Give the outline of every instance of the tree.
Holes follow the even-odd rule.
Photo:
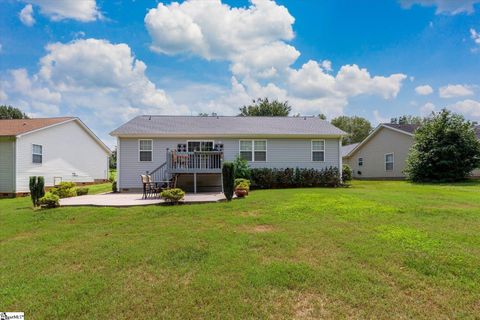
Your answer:
[[[11,106],[4,105],[0,105],[0,119],[28,119],[29,117],[19,109]]]
[[[331,123],[338,128],[344,131],[349,134],[343,138],[342,144],[346,145],[363,141],[370,133],[372,131],[372,127],[370,123],[367,119],[361,117],[355,116],[351,117],[347,116],[339,116],[339,117],[332,119]]]
[[[318,115],[318,119],[319,118],[322,120],[326,120],[327,119],[326,115],[325,115],[321,113],[321,114]]]
[[[480,164],[480,143],[476,137],[474,127],[472,123],[465,120],[462,116],[443,109],[442,111],[433,114],[431,118],[426,119],[420,128],[416,130],[414,138],[414,144],[409,154],[405,171],[408,179],[415,182],[425,182],[430,181],[445,182],[458,181],[466,178],[473,169],[477,168]]]
[[[223,163],[222,170],[222,174],[223,192],[225,196],[228,201],[231,201],[234,191],[234,190],[235,168],[233,163],[231,162],[227,162],[227,161]]]
[[[244,106],[240,108],[240,112],[239,116],[288,116],[292,108],[288,103],[288,101],[281,102],[277,100],[269,101],[268,98],[257,98],[259,99],[254,99],[252,104],[248,106]]]
[[[420,125],[422,124],[424,120],[422,117],[409,115],[404,115],[397,118],[391,118],[391,119],[390,123],[395,124],[413,124]]]
[[[117,165],[117,146],[115,146],[115,148],[112,152],[109,158],[109,168],[112,169],[116,169]]]

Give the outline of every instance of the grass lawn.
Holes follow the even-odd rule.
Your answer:
[[[404,182],[366,182],[353,182],[352,188],[334,189],[302,189],[255,191],[246,199],[226,203],[169,207],[115,208],[72,207],[32,212],[28,198],[0,200],[0,311],[24,311],[27,319],[61,318],[80,319],[172,318],[183,319],[216,318],[299,318],[480,318],[480,181],[451,185],[414,185]]]

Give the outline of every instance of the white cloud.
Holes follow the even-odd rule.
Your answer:
[[[431,95],[429,94],[433,93],[433,88],[429,85],[420,85],[422,86],[418,86],[415,88],[415,92],[420,95]]]
[[[425,104],[420,108],[420,112],[421,116],[426,117],[427,117],[433,112],[437,109],[436,108],[434,104],[430,102],[429,102]]]
[[[27,4],[21,11],[20,10],[19,17],[21,21],[24,25],[31,26],[34,24],[35,24],[35,20],[33,17],[33,9],[31,4]]]
[[[145,74],[146,66],[143,62],[135,58],[129,46],[125,44],[113,44],[105,40],[89,39],[80,39],[69,43],[54,43],[46,46],[47,53],[39,62],[40,67],[37,73],[30,75],[23,69],[11,70],[8,75],[2,78],[0,82],[0,88],[8,97],[8,102],[13,105],[18,106],[30,114],[48,116],[58,114],[74,114],[80,116],[94,127],[105,132],[105,128],[111,128],[139,114],[188,114],[189,110],[185,105],[176,106],[163,90],[156,87]]]
[[[102,18],[102,15],[98,8],[95,0],[60,1],[58,0],[22,0],[30,6],[30,12],[31,10],[31,3],[39,7],[42,14],[49,17],[52,21],[59,21],[69,19],[85,22],[90,22]]]
[[[462,13],[472,14],[475,10],[475,5],[480,2],[480,0],[400,0],[401,5],[405,8],[409,8],[415,5],[419,5],[427,7],[436,6],[436,14],[443,14],[454,15]]]
[[[465,99],[467,100],[459,101],[448,107],[451,109],[455,111],[474,118],[479,119],[480,117],[480,102],[475,100],[469,99]]]
[[[223,59],[230,60],[238,55],[280,40],[291,40],[294,35],[292,28],[294,20],[285,7],[277,5],[274,1],[266,0],[252,0],[252,5],[247,8],[232,8],[219,0],[207,1],[187,1],[180,4],[176,2],[166,5],[159,3],[157,8],[149,10],[145,18],[145,24],[152,38],[152,49],[166,54],[192,53],[207,59]]]
[[[386,117],[382,116],[378,110],[374,110],[373,113],[375,121],[377,124],[384,123],[389,123],[391,119],[390,119]]]
[[[470,31],[471,38],[474,42],[475,44],[480,46],[480,33],[478,33],[475,29],[471,28]]]
[[[187,0],[179,4],[175,2],[167,5],[160,3],[145,16],[145,25],[152,39],[151,49],[157,53],[171,55],[180,54],[195,55],[208,60],[219,60],[228,61],[233,76],[231,92],[226,92],[220,96],[218,101],[211,100],[201,103],[203,109],[207,105],[216,107],[215,111],[219,112],[219,101],[226,104],[225,111],[235,113],[242,104],[237,102],[233,108],[231,96],[247,104],[253,98],[266,97],[290,101],[295,112],[316,113],[320,110],[328,115],[339,114],[348,103],[348,98],[360,95],[376,95],[388,100],[396,97],[407,75],[401,74],[393,74],[389,76],[371,76],[367,69],[354,65],[346,65],[341,67],[336,75],[332,75],[332,63],[328,59],[320,62],[310,60],[298,69],[292,67],[301,53],[287,42],[294,38],[292,26],[295,20],[286,8],[270,0],[252,0],[249,7],[237,8],[224,4],[219,0],[205,1]]]
[[[468,96],[473,95],[474,93],[471,87],[472,86],[462,85],[454,85],[448,84],[450,85],[444,86],[439,88],[439,96],[442,98],[450,98]]]

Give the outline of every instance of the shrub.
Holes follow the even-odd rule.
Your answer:
[[[242,182],[235,186],[235,190],[236,189],[246,190],[249,191],[250,187],[248,183],[244,182]]]
[[[414,138],[414,143],[407,159],[407,163],[405,171],[408,179],[415,182],[424,182],[428,181],[447,182],[456,181],[464,179],[469,175],[472,170],[478,167],[480,159],[480,143],[476,137],[474,127],[472,123],[466,120],[460,115],[452,113],[444,108],[442,111],[435,114],[430,118],[426,119],[422,126],[416,130]]]
[[[185,194],[185,192],[179,188],[173,188],[171,189],[166,189],[161,192],[161,197],[166,201],[175,204],[177,203],[184,198]]]
[[[232,200],[234,189],[234,181],[235,171],[234,164],[230,162],[224,162],[222,169],[223,181],[223,186],[224,194],[227,200],[230,201]]]
[[[78,196],[87,195],[89,191],[89,189],[87,188],[83,187],[81,188],[77,188],[76,191],[76,195]]]
[[[60,198],[56,195],[49,192],[47,192],[43,197],[39,199],[39,203],[47,208],[54,208],[59,207],[59,200]]]
[[[75,183],[71,182],[61,182],[57,187],[53,188],[51,188],[49,192],[53,194],[58,196],[60,198],[64,198],[73,197],[77,196],[76,187],[75,188]]]
[[[344,164],[342,168],[342,180],[344,183],[352,180],[352,171],[349,165]]]
[[[31,176],[29,179],[29,186],[32,203],[34,207],[39,205],[39,199],[43,197],[45,195],[44,186],[44,177],[39,176],[39,177],[35,176]]]
[[[252,181],[251,185],[252,189],[288,188],[299,187],[337,187],[341,185],[340,174],[338,168],[332,167],[320,170],[300,168],[293,169],[289,168],[285,169],[272,169],[266,168],[252,169],[251,172]]]
[[[237,155],[234,161],[235,178],[238,179],[238,178],[249,179],[250,177],[250,168],[247,161],[239,156],[240,155]]]
[[[236,188],[239,184],[246,183],[249,188],[251,184],[250,180],[242,178],[238,178],[234,180],[234,185]]]
[[[113,181],[112,184],[112,191],[113,193],[117,193],[117,181]]]

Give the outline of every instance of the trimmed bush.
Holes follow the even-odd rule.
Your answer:
[[[320,170],[299,168],[293,169],[289,168],[285,169],[273,169],[267,168],[251,169],[251,188],[254,189],[290,188],[301,187],[339,187],[341,184],[340,174],[338,168],[332,167]]]
[[[235,178],[237,179],[241,178],[245,179],[249,179],[250,177],[250,168],[247,160],[244,159],[237,155],[234,161]]]
[[[112,191],[113,193],[117,193],[117,181],[113,181],[112,184]]]
[[[60,198],[56,195],[49,192],[47,192],[43,197],[39,199],[39,204],[47,208],[54,208],[59,207],[59,200]]]
[[[170,202],[171,203],[176,204],[185,197],[185,193],[182,189],[178,188],[173,188],[171,189],[166,189],[161,192],[161,196],[166,202]]]
[[[87,195],[89,191],[89,189],[85,187],[81,187],[83,188],[77,188],[76,191],[76,195],[78,196]]]
[[[39,177],[35,176],[31,176],[30,178],[29,176],[29,186],[32,203],[34,207],[39,205],[39,199],[43,197],[45,195],[44,186],[44,177],[40,176]]]
[[[344,164],[342,168],[342,180],[344,183],[348,182],[352,180],[352,171],[349,165]]]
[[[48,191],[53,194],[58,196],[60,198],[64,198],[73,197],[77,196],[76,187],[75,183],[71,182],[61,182],[57,187],[53,188],[52,188]]]
[[[244,182],[242,182],[237,185],[235,187],[236,191],[238,189],[245,190],[249,191],[250,187],[248,183]]]
[[[223,181],[223,186],[224,194],[227,200],[231,201],[234,191],[234,186],[235,168],[233,163],[229,162],[224,162],[222,169]]]

